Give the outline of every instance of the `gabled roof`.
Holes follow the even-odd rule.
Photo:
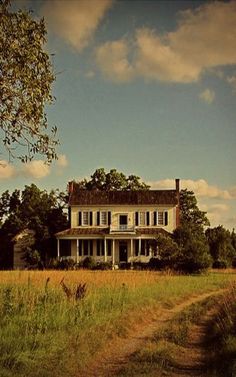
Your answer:
[[[75,183],[72,191],[70,195],[69,202],[69,206],[76,205],[139,205],[178,205],[178,192],[175,190],[153,190],[119,191],[108,191],[108,192],[96,190],[88,190],[78,189]]]

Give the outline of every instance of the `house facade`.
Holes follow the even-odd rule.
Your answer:
[[[148,262],[155,252],[152,246],[153,241],[159,233],[172,233],[175,228],[179,225],[179,179],[176,179],[176,187],[172,190],[108,191],[88,190],[80,189],[78,185],[74,182],[70,182],[68,187],[69,193],[69,208],[70,228],[56,234],[57,242],[57,254],[58,258],[72,258],[77,262],[81,262],[85,257],[91,256],[98,262],[110,262],[113,266],[122,263],[131,263],[135,261]]]

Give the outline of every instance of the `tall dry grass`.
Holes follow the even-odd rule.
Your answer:
[[[235,274],[211,274],[200,276],[167,276],[153,272],[121,271],[79,271],[24,271],[0,272],[0,377],[26,376],[51,377],[57,375],[61,377],[79,376],[79,372],[88,363],[90,358],[113,337],[126,335],[130,328],[138,327],[140,322],[150,321],[158,315],[158,308],[164,305],[171,305],[184,300],[190,296],[223,287],[235,278]],[[75,295],[70,298],[65,293],[60,283],[64,277],[63,282],[71,292],[75,292],[79,284],[86,284],[86,293],[84,298],[76,299]]]

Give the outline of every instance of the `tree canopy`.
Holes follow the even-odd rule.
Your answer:
[[[200,210],[197,204],[197,200],[195,196],[193,191],[190,191],[186,189],[180,191],[180,222],[182,226],[186,225],[195,229],[201,228],[203,230],[204,226],[208,226],[211,224],[210,223],[206,215],[206,212]]]
[[[100,168],[95,170],[95,171],[91,176],[91,180],[84,179],[76,183],[82,188],[80,189],[109,191],[114,190],[146,190],[151,187],[143,182],[140,182],[140,177],[133,175],[126,176],[124,173],[120,172],[115,169],[112,169],[107,173],[104,168]]]
[[[0,130],[2,133],[1,141],[2,147],[8,154],[8,159],[17,158],[24,162],[31,159],[38,154],[44,156],[49,163],[56,157],[56,146],[58,142],[56,139],[56,127],[53,127],[49,133],[47,132],[48,124],[46,115],[44,109],[46,104],[52,103],[53,99],[51,92],[51,87],[55,78],[52,71],[52,67],[49,56],[44,47],[46,40],[46,31],[44,19],[34,20],[29,12],[19,10],[15,12],[10,11],[10,0],[0,0],[0,79],[1,83],[0,98]]]
[[[64,194],[57,191],[46,192],[45,190],[40,190],[36,185],[25,186],[24,191],[16,190],[11,194],[7,190],[3,193],[0,199],[0,257],[3,265],[7,266],[11,265],[11,257],[12,241],[15,235],[24,230],[29,229],[35,231],[35,243],[33,246],[39,253],[43,261],[47,257],[52,257],[56,255],[56,246],[54,234],[68,227],[67,215],[64,212]]]

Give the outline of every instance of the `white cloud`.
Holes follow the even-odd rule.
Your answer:
[[[214,101],[215,97],[215,92],[213,90],[206,88],[208,89],[206,89],[202,92],[199,94],[199,98],[203,101],[209,104],[210,104]]]
[[[13,177],[17,175],[15,167],[6,161],[4,160],[0,160],[0,180],[8,179]]]
[[[220,66],[236,64],[236,51],[235,47],[236,33],[236,1],[226,2],[228,3],[215,1],[204,4],[196,9],[181,12],[177,30],[160,35],[154,30],[147,28],[142,28],[137,30],[132,42],[128,46],[127,42],[121,51],[117,52],[117,47],[119,42],[124,43],[123,39],[113,42],[108,42],[101,46],[97,51],[103,51],[103,57],[97,60],[98,65],[103,74],[114,81],[122,81],[139,76],[149,79],[172,82],[185,83],[196,82],[206,70],[211,70]],[[134,58],[128,60],[130,53]],[[117,64],[121,64],[122,68],[117,68]],[[108,64],[105,57],[108,57]]]
[[[128,42],[124,40],[117,40],[119,41],[108,42],[97,48],[95,53],[96,57],[97,64],[99,65],[100,69],[104,76],[108,78],[112,81],[120,82],[124,82],[128,81],[133,78],[134,72],[134,68],[130,64],[128,60],[128,54],[129,50],[128,46]]]
[[[79,0],[74,1],[62,0],[51,0],[46,2],[41,11],[46,18],[50,29],[56,34],[63,39],[70,45],[77,50],[80,51],[88,45],[94,33],[105,14],[112,4],[112,0]]]
[[[187,189],[194,192],[194,194],[198,197],[216,198],[225,199],[231,199],[235,197],[236,197],[236,189],[235,187],[235,192],[231,190],[223,190],[221,189],[216,186],[210,185],[204,179],[194,180],[186,180],[182,179],[184,180],[180,180],[180,183],[181,189]],[[148,182],[152,189],[163,189],[167,188],[168,189],[175,188],[175,181],[172,179],[167,179],[163,180],[154,182]]]
[[[56,162],[57,166],[61,168],[64,168],[68,166],[68,161],[66,155],[62,154],[60,155],[58,155],[58,160]]]
[[[21,170],[22,174],[26,176],[26,177],[30,177],[34,178],[39,179],[43,178],[49,175],[51,170],[49,165],[47,164],[42,160],[34,160],[27,163],[23,166]]]

